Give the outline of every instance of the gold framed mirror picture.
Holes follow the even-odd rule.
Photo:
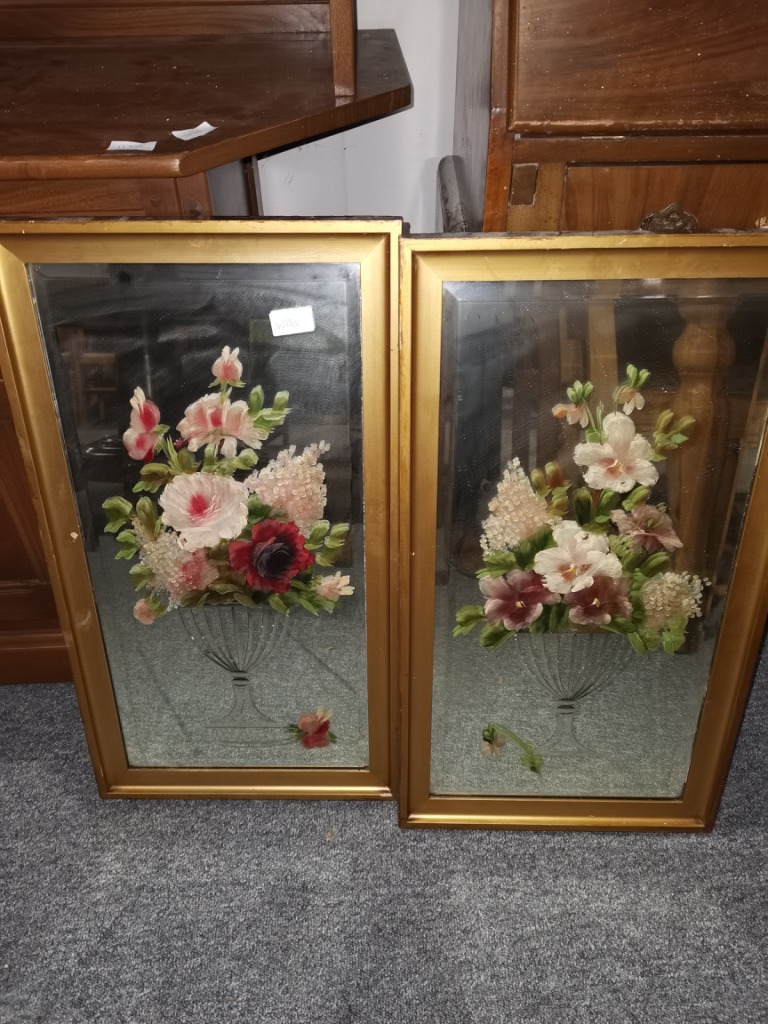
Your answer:
[[[219,796],[376,798],[389,796],[393,761],[390,723],[392,618],[390,504],[397,487],[391,464],[390,387],[396,376],[396,286],[399,221],[5,224],[0,232],[0,307],[6,344],[2,366],[28,468],[98,784],[103,796]]]
[[[405,826],[697,830],[713,824],[767,616],[768,476],[764,441],[768,406],[768,237],[725,235],[711,236],[468,237],[402,240],[401,630],[402,728],[401,821]]]

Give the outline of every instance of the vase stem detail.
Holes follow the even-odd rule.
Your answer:
[[[265,604],[254,608],[237,605],[222,605],[180,609],[180,616],[190,638],[197,648],[212,662],[230,673],[232,689],[229,708],[225,714],[214,718],[207,723],[208,727],[241,730],[285,730],[286,726],[275,721],[260,708],[254,698],[251,677],[254,668],[261,669],[274,648],[284,637],[288,619]],[[261,733],[261,740],[267,740],[267,733]]]
[[[589,754],[594,753],[577,737],[576,720],[583,699],[607,687],[618,675],[633,656],[632,649],[625,636],[609,633],[571,632],[565,631],[560,633],[536,634],[520,633],[516,635],[517,648],[521,661],[533,678],[554,697],[556,702],[555,731],[542,746],[545,752],[551,754]]]

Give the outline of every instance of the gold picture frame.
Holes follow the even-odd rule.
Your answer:
[[[396,280],[401,223],[394,220],[324,221],[7,223],[0,232],[0,321],[5,339],[2,366],[38,516],[99,791],[105,797],[388,798],[393,781],[393,539],[392,508],[397,508],[397,474],[392,468],[397,346]],[[129,423],[131,391],[136,414],[147,408],[135,387],[166,396],[170,416],[203,393],[214,375],[223,392],[237,373],[211,368],[211,357],[237,345],[270,378],[264,406],[292,380],[291,416],[277,415],[286,457],[311,441],[339,442],[340,458],[325,457],[325,493],[351,524],[339,565],[352,575],[357,597],[337,582],[307,600],[319,613],[291,626],[289,666],[273,668],[271,679],[287,709],[272,731],[255,727],[273,719],[211,717],[198,708],[221,704],[216,684],[199,682],[220,669],[197,650],[198,627],[182,640],[175,612],[147,626],[124,614],[123,589],[109,589],[116,565],[127,590],[133,591],[126,561],[114,561],[115,539],[103,533],[104,468],[113,490],[128,494],[120,436]],[[337,741],[332,746],[321,677],[347,708],[348,734],[334,716]],[[282,326],[267,319],[275,306],[290,311]],[[244,357],[242,375],[249,388],[258,383]],[[295,692],[303,686],[307,702],[299,707]],[[139,479],[141,459],[132,462],[133,479]],[[290,609],[289,623],[307,608]],[[210,458],[224,458],[213,442]]]
[[[735,742],[768,611],[768,457],[764,440],[768,394],[765,378],[768,318],[768,236],[726,234],[693,236],[446,237],[401,241],[401,453],[400,530],[401,824],[408,827],[464,827],[620,830],[706,830],[712,828]],[[600,601],[580,605],[574,582],[541,597],[552,563],[537,553],[557,545],[554,524],[572,517],[578,478],[612,439],[600,412],[595,426],[584,410],[599,397],[617,410],[616,425],[635,417],[643,457],[617,497],[603,481],[582,486],[582,518],[559,533],[564,538],[584,524],[584,544],[601,543],[611,560],[643,546],[633,561],[621,561],[622,610],[605,617],[635,659],[608,675],[608,687],[582,701],[584,741],[571,730],[578,694],[543,690],[541,660],[556,631],[525,641],[538,614],[543,625],[585,615],[583,633],[598,632]],[[653,575],[648,534],[624,536],[612,548],[595,516],[616,527],[629,494],[641,496],[639,476],[663,488],[664,505],[676,528],[655,551],[671,589],[683,570],[705,576],[684,640],[668,609],[653,619],[650,590],[642,589]],[[500,515],[517,524],[514,502],[528,500],[547,519],[510,527],[509,542],[494,540]],[[597,680],[598,655],[593,634],[587,652],[570,655]],[[616,450],[599,472],[631,474]],[[662,641],[677,653],[633,654],[628,634],[642,651]],[[566,575],[586,572],[575,555],[556,570]],[[506,468],[517,498],[503,497],[499,486]],[[534,650],[532,669],[523,669],[526,644]],[[475,574],[492,567],[482,593]],[[534,580],[539,598],[519,595]],[[572,483],[562,501],[563,474]],[[642,412],[636,394],[649,392]],[[478,623],[488,646],[477,644]]]

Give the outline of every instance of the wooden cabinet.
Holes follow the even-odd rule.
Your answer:
[[[20,682],[69,679],[71,675],[45,565],[35,512],[27,486],[24,467],[16,435],[4,382],[0,379],[0,572],[0,682]]]
[[[202,0],[38,0],[0,0],[0,218],[123,217],[179,219],[257,214],[256,185],[248,176],[251,156],[389,114],[410,105],[411,84],[395,34],[388,30],[356,32],[354,0]],[[0,683],[72,678],[57,619],[7,394],[0,382]],[[207,120],[216,130],[191,140],[179,140],[171,132],[192,128]],[[156,142],[152,151],[109,151],[111,141]],[[217,202],[222,192],[228,199],[238,190],[237,210]]]
[[[444,224],[448,230],[500,232],[699,231],[768,229],[768,25],[762,0],[652,0],[640,5],[627,0],[460,0],[454,157],[441,163]],[[750,340],[738,326],[743,310],[725,304],[714,290],[703,313],[681,295],[671,309],[675,369],[686,412],[695,412],[699,442],[680,463],[689,488],[703,488],[716,495],[708,515],[685,523],[694,556],[710,545],[716,551],[732,490],[736,442],[752,392],[757,367],[750,357]],[[591,351],[602,359],[600,374],[618,383],[620,361],[643,362],[646,352],[622,349],[619,327],[633,296],[608,287],[603,307],[594,307],[589,326]],[[556,384],[593,375],[595,368],[570,343],[566,323],[553,332],[550,372]],[[715,481],[711,451],[725,449],[724,471]],[[728,398],[723,386],[727,376],[738,383]],[[699,495],[689,506],[704,508]],[[671,483],[682,494],[680,479]]]
[[[674,205],[694,218],[700,229],[766,227],[768,221],[768,29],[761,0],[683,0],[675,4],[654,0],[640,6],[625,0],[461,0],[454,146],[465,221],[470,230],[501,231],[566,230],[638,230],[647,218]]]

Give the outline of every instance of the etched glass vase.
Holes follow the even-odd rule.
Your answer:
[[[226,713],[207,722],[207,727],[242,730],[264,730],[260,739],[274,741],[274,736],[265,730],[285,730],[285,725],[276,722],[257,705],[252,690],[251,673],[257,669],[262,669],[274,649],[286,635],[288,619],[265,603],[254,608],[238,604],[216,605],[204,605],[198,608],[178,608],[180,618],[192,642],[205,657],[231,674],[231,705]]]
[[[555,731],[541,747],[549,754],[594,754],[592,750],[578,739],[575,726],[580,704],[585,698],[607,687],[635,655],[626,637],[611,632],[564,631],[549,633],[533,634],[522,632],[516,634],[516,644],[520,659],[527,670],[556,700]]]

